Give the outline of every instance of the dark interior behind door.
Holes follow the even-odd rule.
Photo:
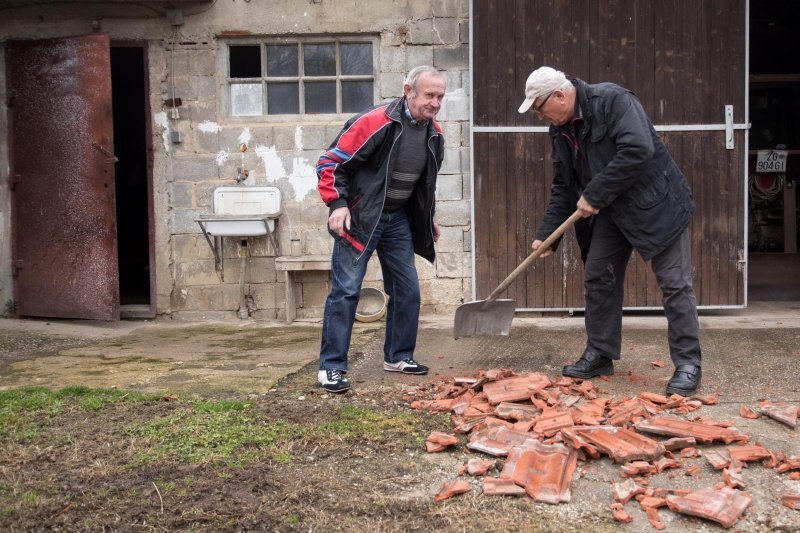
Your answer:
[[[17,309],[20,315],[111,320],[119,319],[119,290],[114,191],[114,168],[109,40],[106,34],[32,41],[10,41],[5,45],[9,101],[9,137],[12,174],[12,227]]]

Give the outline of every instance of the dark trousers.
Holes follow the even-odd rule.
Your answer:
[[[585,280],[587,349],[612,359],[619,359],[621,347],[622,311],[625,273],[632,251],[631,245],[612,221],[601,212],[595,219],[589,252],[585,265]],[[696,300],[691,279],[691,247],[688,229],[666,249],[651,260],[651,266],[662,292],[662,303],[668,323],[668,339],[671,358],[675,366],[686,364],[701,365],[701,354]]]

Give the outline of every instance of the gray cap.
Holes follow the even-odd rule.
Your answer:
[[[568,81],[563,72],[554,69],[546,66],[542,66],[531,73],[526,81],[525,94],[525,99],[518,109],[518,113],[524,113],[530,109],[535,99],[546,95],[562,87]]]

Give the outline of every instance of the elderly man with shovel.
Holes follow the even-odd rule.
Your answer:
[[[585,267],[586,324],[587,346],[578,361],[563,368],[563,375],[586,379],[614,373],[614,360],[620,359],[624,277],[629,258],[634,248],[651,266],[661,289],[663,306],[668,322],[668,341],[675,370],[665,392],[688,395],[696,391],[701,379],[701,353],[695,295],[691,278],[691,248],[688,228],[694,207],[692,195],[686,180],[657,134],[638,99],[631,91],[611,83],[589,84],[579,79],[569,79],[561,72],[549,67],[541,67],[531,73],[527,80],[524,100],[518,111],[524,113],[530,110],[551,123],[550,131],[554,172],[549,203],[532,248],[537,251],[547,237],[574,212],[581,218],[576,222],[576,233]],[[540,256],[550,255],[546,248]]]

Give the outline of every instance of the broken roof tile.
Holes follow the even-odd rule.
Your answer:
[[[759,445],[753,445],[751,446],[734,446],[727,448],[730,457],[732,461],[747,462],[753,462],[771,458],[772,454],[769,450]]]
[[[752,500],[751,496],[747,493],[724,486],[719,488],[711,487],[698,490],[683,496],[671,495],[667,497],[668,506],[673,511],[708,519],[719,523],[724,527],[729,528],[736,522]]]
[[[696,422],[691,422],[676,418],[660,416],[638,422],[635,426],[637,430],[645,432],[668,436],[685,437],[694,437],[698,442],[709,443],[716,441],[722,441],[728,444],[732,442],[746,442],[750,436],[739,432],[734,428],[722,428]]]
[[[723,478],[725,482],[729,487],[734,488],[745,488],[745,482],[741,470],[737,469],[729,468],[724,468],[722,474]]]
[[[410,406],[414,409],[423,410],[434,412],[450,411],[455,402],[455,399],[440,399],[436,400],[421,400],[412,402]]]
[[[674,437],[662,442],[662,444],[666,450],[671,451],[679,450],[685,448],[690,447],[694,447],[696,444],[696,440],[692,437]]]
[[[560,411],[556,409],[552,409],[542,413],[537,419],[536,424],[533,429],[534,433],[548,437],[555,435],[559,430],[574,426],[571,414],[566,411]]]
[[[454,480],[450,482],[446,482],[434,496],[435,501],[439,502],[452,497],[456,495],[465,493],[471,490],[469,483],[463,480]]]
[[[694,464],[689,467],[685,470],[685,475],[690,476],[695,476],[699,474],[700,470],[700,468],[698,464]]]
[[[800,470],[800,458],[792,456],[782,462],[777,468],[777,473],[784,473],[793,470]]]
[[[639,494],[643,494],[645,492],[645,488],[639,485],[632,479],[628,479],[625,481],[612,483],[612,494],[615,500],[616,501],[622,504],[627,503],[630,499]]]
[[[622,477],[632,477],[639,476],[639,474],[644,474],[649,475],[657,472],[656,467],[648,462],[644,461],[635,461],[621,465],[621,473]],[[640,479],[636,479],[637,483],[641,483]]]
[[[492,468],[496,465],[495,460],[484,460],[477,458],[471,458],[460,468],[459,475],[467,473],[472,476],[483,476]]]
[[[560,444],[547,445],[534,441],[529,448],[523,450],[517,463],[512,478],[517,485],[524,485],[526,493],[534,500],[553,504],[564,502],[569,502],[571,498],[570,487],[577,464],[577,452]]]
[[[757,419],[761,416],[748,407],[742,404],[739,409],[739,415],[744,418],[753,419]]]
[[[448,434],[436,431],[433,431],[426,439],[426,444],[430,443],[431,444],[438,445],[442,447],[442,449],[459,443],[459,438],[453,435]],[[440,449],[435,451],[441,451]]]
[[[704,456],[709,463],[716,469],[721,469],[725,468],[729,466],[731,462],[730,456],[726,449],[720,450],[709,450],[704,452]]]
[[[541,386],[549,384],[549,378],[545,375],[541,373],[530,373],[524,375],[506,378],[488,383],[483,386],[483,392],[485,393],[490,404],[497,405],[505,401],[511,401],[526,400],[530,398],[531,391]]]
[[[658,359],[650,362],[651,368],[653,369],[658,368],[662,368],[666,365],[665,364],[664,360],[660,359]]]
[[[781,496],[781,504],[791,509],[796,510],[800,510],[800,494],[796,493],[787,493]]]
[[[637,398],[633,398],[617,406],[610,409],[607,418],[607,422],[615,426],[621,426],[630,422],[633,417],[647,415],[648,411],[642,401]]]
[[[619,522],[624,523],[629,523],[633,521],[633,517],[625,511],[621,503],[615,503],[610,505],[610,509],[612,510],[612,514],[613,518]]]
[[[663,445],[652,439],[628,429],[620,428],[607,429],[603,428],[589,428],[585,429],[578,427],[574,428],[582,438],[598,448],[604,453],[611,457],[614,462],[619,463],[641,460],[652,461],[662,456],[665,452]]]
[[[706,396],[702,396],[696,395],[691,397],[691,400],[696,400],[700,402],[705,405],[716,405],[718,402],[718,397],[716,393]]]
[[[598,459],[600,455],[599,451],[593,446],[586,441],[572,428],[565,428],[560,431],[563,441],[567,443],[572,448],[583,452],[592,459]]]
[[[660,473],[667,469],[677,468],[681,468],[683,465],[683,463],[679,461],[665,457],[663,457],[654,462],[657,472]]]
[[[534,420],[542,410],[531,404],[526,404],[510,402],[502,402],[495,407],[496,416],[507,419],[524,420]]]
[[[760,412],[773,419],[787,425],[792,428],[797,428],[797,423],[798,409],[796,406],[782,402],[764,405],[760,406]]]
[[[667,526],[661,521],[656,507],[646,507],[646,514],[648,519],[653,527],[658,530],[663,530]]]
[[[693,447],[687,447],[680,450],[680,456],[683,458],[699,458],[702,454],[697,448]]]
[[[510,479],[504,479],[489,477],[485,477],[483,485],[483,494],[488,495],[497,495],[520,496],[525,494],[525,489],[517,485]]]
[[[512,447],[526,443],[526,441],[535,441],[534,436],[529,433],[515,431],[502,426],[494,426],[475,432],[470,435],[470,442],[466,445],[470,449],[480,451],[491,455],[500,456],[507,456]]]
[[[650,392],[641,392],[638,397],[645,400],[649,401],[655,404],[665,404],[669,402],[669,400],[666,396]]]

